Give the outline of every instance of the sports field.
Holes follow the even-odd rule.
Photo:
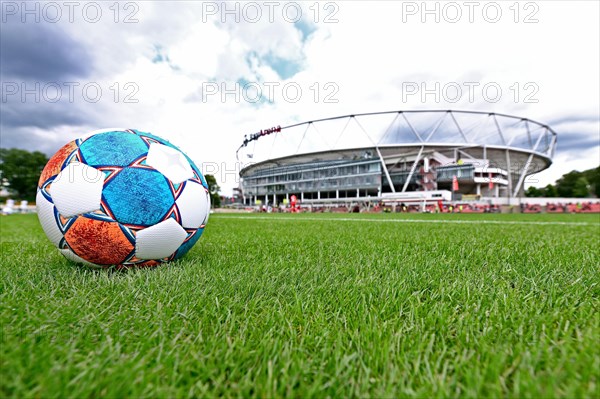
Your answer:
[[[183,260],[161,269],[120,272],[87,270],[69,263],[50,245],[33,214],[1,217],[0,283],[1,359],[0,397],[9,397],[239,397],[598,397],[600,373],[600,215],[296,215],[212,214],[203,238]]]

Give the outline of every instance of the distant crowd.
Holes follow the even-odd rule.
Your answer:
[[[574,203],[568,202],[570,203],[549,203],[545,206],[537,204],[521,204],[521,211],[524,213],[540,213],[544,212],[549,213],[600,213],[600,203],[586,202],[580,202]]]
[[[403,204],[391,205],[378,203],[376,204],[371,204],[332,206],[317,206],[299,205],[294,208],[294,212],[309,213],[325,213],[327,212],[336,213],[412,213],[500,213],[502,208],[498,205],[475,203],[435,204],[427,204],[424,208],[422,204]],[[533,204],[520,204],[520,210],[523,213],[600,213],[600,203],[586,202],[580,202],[576,203],[548,203],[547,205]],[[257,208],[247,208],[261,212],[288,213],[293,211],[289,208],[284,206],[279,207],[261,206]]]
[[[303,212],[322,213],[326,212],[337,213],[358,213],[362,212],[373,213],[471,213],[500,213],[500,207],[496,205],[484,204],[448,204],[450,205],[427,204],[424,208],[422,204],[410,204],[384,205],[380,204],[368,205],[355,205],[344,206],[298,206],[296,212]],[[291,212],[290,207],[278,207],[262,206],[255,210],[269,213],[273,212],[278,213],[284,212],[285,213]]]

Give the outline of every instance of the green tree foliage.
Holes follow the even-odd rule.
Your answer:
[[[596,197],[600,197],[600,166],[594,169],[590,169],[583,172],[584,177],[586,178],[590,185],[590,193],[596,196]]]
[[[18,199],[23,199],[31,201],[35,199],[37,187],[37,183],[41,173],[48,160],[45,154],[37,151],[31,152],[20,149],[8,149],[0,148],[0,174],[1,180],[6,179],[9,185],[9,190],[13,191]]]
[[[600,198],[600,166],[598,167],[581,172],[577,171],[572,171],[564,175],[556,181],[556,185],[549,184],[544,188],[529,187],[524,194],[528,197],[567,197],[582,198],[594,196]]]
[[[531,186],[526,190],[525,195],[527,197],[543,197],[544,195],[544,189],[541,189]]]
[[[205,178],[208,185],[211,199],[211,207],[215,208],[219,208],[221,205],[220,191],[220,187],[217,183],[216,179],[213,175],[207,174]]]
[[[589,192],[589,186],[590,186],[587,180],[584,176],[580,176],[576,181],[573,188],[573,197],[579,198],[583,198],[588,196]]]
[[[548,184],[544,189],[544,197],[558,197],[558,194],[554,185],[550,184]]]
[[[573,197],[574,195],[573,191],[575,187],[576,182],[582,175],[582,173],[578,171],[572,171],[562,176],[556,183],[557,192],[560,197]]]

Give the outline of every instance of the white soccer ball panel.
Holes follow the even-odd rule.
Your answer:
[[[46,199],[40,189],[36,196],[36,204],[38,217],[41,225],[46,235],[54,245],[58,247],[60,240],[64,237],[58,226],[54,216],[54,205]]]
[[[179,224],[175,219],[170,218],[153,226],[144,229],[138,232],[136,236],[136,256],[140,259],[160,259],[168,257],[174,253],[181,245],[187,237],[187,233]]]
[[[185,186],[182,192],[176,201],[177,206],[180,212],[182,224],[184,228],[197,228],[204,224],[205,224],[209,208],[208,193],[202,185],[192,181],[188,181]]]
[[[60,214],[67,217],[89,212],[92,212],[100,209],[101,198],[104,181],[104,175],[101,171],[80,162],[76,162],[70,164],[58,174],[55,180],[53,181],[49,191],[54,203]]]
[[[73,262],[78,263],[84,264],[91,267],[98,268],[102,268],[102,266],[89,262],[83,259],[70,250],[68,249],[59,249],[59,250],[64,257]]]
[[[84,140],[85,140],[97,134],[109,132],[119,131],[123,131],[124,132],[128,130],[128,128],[116,127],[118,128],[108,128],[98,129],[88,133],[79,137],[79,139]]]
[[[211,199],[210,194],[207,189],[206,194],[207,207],[205,219],[203,223],[205,226],[208,222],[210,213],[211,213]]]
[[[163,174],[173,183],[178,184],[194,177],[193,170],[183,153],[165,145],[157,143],[151,143],[146,160],[146,164],[154,168]]]

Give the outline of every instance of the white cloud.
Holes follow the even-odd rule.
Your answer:
[[[90,124],[79,129],[121,125],[151,131],[180,145],[197,163],[235,164],[235,151],[245,135],[267,127],[345,114],[403,109],[465,109],[511,113],[545,123],[576,117],[558,126],[559,151],[551,168],[538,177],[548,183],[572,169],[587,169],[598,165],[598,145],[574,156],[561,151],[561,134],[570,135],[582,130],[600,140],[598,124],[583,126],[578,116],[599,117],[599,54],[600,43],[599,6],[597,2],[536,2],[537,10],[519,3],[519,22],[515,24],[514,2],[500,2],[502,16],[497,23],[486,22],[481,10],[487,3],[483,2],[475,10],[473,23],[468,22],[467,9],[460,1],[463,17],[459,23],[435,22],[433,14],[423,23],[419,14],[406,14],[412,4],[422,8],[422,2],[365,2],[335,2],[336,8],[324,9],[324,3],[302,3],[303,23],[317,30],[305,39],[299,27],[281,16],[281,7],[275,9],[273,24],[268,21],[266,7],[259,23],[234,22],[231,16],[222,24],[219,15],[207,17],[200,2],[141,2],[135,16],[140,22],[132,24],[116,23],[109,16],[95,25],[83,21],[57,26],[88,47],[95,55],[91,80],[101,84],[106,94],[99,103],[91,104],[78,100],[73,105],[90,117]],[[232,89],[238,80],[261,83],[266,98],[264,82],[276,84],[273,103],[254,104],[230,94],[221,99],[221,92],[202,102],[201,86],[214,79]],[[443,94],[437,103],[432,95],[406,95],[407,84],[413,83],[431,89],[436,85],[455,84],[463,87],[463,98],[453,103]],[[286,81],[281,79],[275,66],[266,62],[268,57],[283,59],[298,66],[300,71]],[[137,104],[111,99],[114,92],[108,88],[119,82],[122,95],[132,93],[122,88],[128,82],[135,83]],[[53,142],[67,141],[80,133],[66,126],[47,131]],[[503,90],[498,102],[486,101],[481,87],[493,83]],[[298,102],[285,101],[282,87],[293,83],[303,90]],[[472,102],[468,97],[468,82],[478,82]],[[228,192],[235,184],[232,174],[221,184]],[[539,23],[523,23],[523,19],[533,11]],[[338,23],[323,23],[326,15],[338,19]],[[152,62],[159,51],[164,62]],[[317,24],[314,6],[320,7]],[[527,95],[538,102],[524,102]],[[326,95],[337,102],[325,103]]]
[[[202,77],[211,76],[216,76],[219,72],[219,58],[227,49],[227,45],[230,39],[227,32],[217,28],[214,24],[198,22],[190,27],[184,39],[167,49],[167,53],[173,64],[180,68],[184,72],[188,74]]]

